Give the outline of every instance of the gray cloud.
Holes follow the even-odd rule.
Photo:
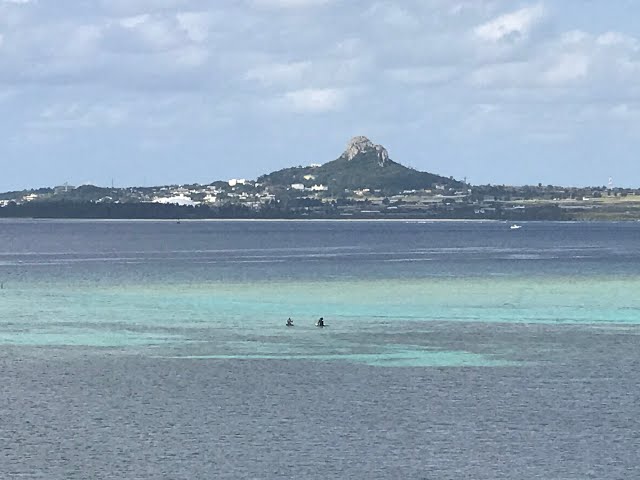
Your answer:
[[[314,7],[327,5],[334,2],[336,0],[250,0],[250,4],[259,7],[282,9],[297,9]]]
[[[282,158],[281,144],[291,145],[291,153],[316,151],[313,161],[327,161],[340,152],[348,136],[363,132],[397,148],[397,159],[424,169],[491,180],[492,175],[504,175],[506,161],[526,163],[533,152],[556,158],[599,128],[604,142],[610,138],[637,148],[639,103],[640,41],[633,31],[575,25],[556,3],[529,1],[515,5],[507,0],[405,0],[401,2],[353,0],[253,0],[212,2],[179,0],[22,2],[0,1],[0,105],[6,113],[2,125],[15,141],[0,151],[0,158],[15,162],[25,156],[44,163],[43,143],[72,166],[88,161],[67,142],[77,141],[77,131],[89,132],[95,149],[119,144],[123,156],[135,156],[138,170],[165,161],[167,182],[174,173],[171,158],[183,140],[193,143],[186,149],[194,174],[212,168],[211,176],[252,176],[299,161]],[[542,164],[543,174],[563,182],[577,165],[560,172]],[[516,159],[495,148],[492,142],[503,142],[519,154]],[[212,165],[205,161],[214,151],[233,161]],[[638,172],[630,158],[619,160],[619,170]],[[20,171],[4,187],[24,181]],[[248,133],[256,144],[238,147]],[[505,181],[525,181],[515,170]],[[466,141],[474,153],[465,156],[460,148]],[[523,155],[523,145],[536,146]]]

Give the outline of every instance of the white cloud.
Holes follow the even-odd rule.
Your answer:
[[[640,106],[633,106],[626,104],[618,104],[611,107],[610,112],[611,115],[620,119],[625,119],[632,118],[635,120],[640,118]]]
[[[193,68],[205,66],[210,56],[210,52],[205,48],[193,45],[190,45],[183,48],[172,51],[172,54],[178,67]]]
[[[485,89],[528,89],[534,96],[545,91],[557,101],[575,102],[577,97],[582,97],[584,101],[590,96],[597,96],[600,103],[607,98],[629,95],[637,97],[640,91],[633,79],[640,73],[640,52],[637,39],[617,32],[611,32],[599,35],[577,30],[570,30],[547,38],[544,43],[523,51],[519,55],[504,61],[482,62],[472,68],[467,78],[471,85]],[[527,94],[522,90],[521,95],[523,100],[527,100]]]
[[[403,84],[414,85],[434,85],[443,83],[452,80],[457,73],[457,69],[450,66],[429,66],[425,67],[403,68],[390,69],[386,71],[387,76],[392,80]]]
[[[8,90],[10,89],[0,89],[0,103],[4,102],[13,97],[16,93],[14,89]]]
[[[579,45],[584,43],[584,42],[589,40],[589,35],[583,31],[577,30],[573,30],[566,32],[561,35],[559,40],[562,45]]]
[[[338,89],[320,89],[308,88],[289,92],[283,95],[277,103],[292,111],[300,113],[322,113],[339,110],[344,106],[347,96],[345,91]]]
[[[616,126],[637,122],[640,99],[640,42],[634,31],[595,19],[579,22],[562,11],[563,6],[540,0],[512,0],[378,0],[361,3],[343,0],[251,0],[216,2],[201,0],[160,0],[30,1],[28,8],[0,0],[0,100],[5,114],[0,121],[9,138],[32,138],[36,130],[43,139],[48,128],[63,142],[70,127],[112,126],[111,132],[126,124],[128,133],[121,138],[143,138],[163,145],[170,130],[179,135],[199,135],[189,145],[238,144],[238,133],[260,124],[280,127],[269,134],[289,137],[294,144],[309,127],[317,136],[341,137],[355,125],[372,135],[398,134],[396,143],[405,142],[410,132],[416,132],[418,145],[431,135],[445,139],[449,133],[458,145],[468,132],[482,131],[477,140],[498,135],[508,143],[527,137],[531,142],[574,137],[575,132],[603,128],[602,119],[615,119]],[[612,4],[623,15],[640,14],[640,6],[629,12]],[[311,114],[333,113],[330,123]],[[7,158],[6,151],[0,145],[0,158]],[[179,99],[166,105],[165,98]]]
[[[147,14],[124,18],[119,23],[125,29],[131,32],[134,36],[142,45],[153,50],[164,50],[181,46],[185,43],[186,37],[180,30],[178,26],[177,21],[172,18],[164,16],[154,16]]]
[[[208,37],[212,21],[211,15],[205,12],[180,12],[175,16],[179,25],[186,33],[189,39],[194,42],[201,43],[205,41]]]
[[[553,86],[558,85],[562,86],[577,80],[587,77],[590,61],[588,55],[581,53],[579,54],[562,54],[555,60],[552,66],[543,73],[543,78],[545,82]]]
[[[483,88],[501,88],[512,87],[521,88],[530,84],[531,78],[531,69],[526,62],[502,62],[504,63],[491,64],[478,66],[470,73],[468,80],[472,86]]]
[[[123,18],[119,21],[120,25],[124,27],[124,28],[128,28],[132,29],[138,27],[142,25],[150,19],[150,14],[142,14],[139,15]]]
[[[596,43],[601,46],[619,46],[627,48],[636,51],[640,50],[640,45],[637,39],[628,35],[623,34],[619,32],[608,32],[600,35],[596,38]]]
[[[258,7],[285,9],[296,9],[314,7],[327,5],[333,2],[335,0],[252,0],[252,4]]]
[[[251,81],[255,81],[265,86],[282,85],[286,86],[300,82],[306,72],[308,72],[311,66],[311,62],[305,61],[306,62],[279,63],[264,65],[252,68],[245,73],[245,78]]]
[[[387,25],[403,29],[412,29],[417,28],[420,24],[419,19],[408,10],[398,5],[397,2],[392,2],[387,1],[383,2],[378,2],[373,4],[366,13],[367,17],[381,22]]]
[[[502,15],[490,21],[476,27],[474,31],[478,38],[488,41],[499,41],[513,38],[526,37],[537,22],[544,17],[545,9],[541,4],[529,7],[523,8],[514,12]]]
[[[133,16],[141,14],[168,11],[175,9],[186,8],[193,0],[108,0],[99,0],[99,4],[106,12],[120,16]]]
[[[47,129],[52,128],[70,129],[79,128],[93,128],[116,127],[123,123],[127,117],[127,111],[124,107],[98,103],[90,105],[77,102],[63,104],[59,103],[45,107],[39,114],[37,118],[28,122],[27,126],[30,128]]]

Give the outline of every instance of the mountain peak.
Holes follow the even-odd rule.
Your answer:
[[[352,138],[348,144],[346,149],[342,156],[349,161],[359,155],[374,153],[377,158],[377,162],[380,167],[383,167],[389,163],[389,156],[387,151],[383,146],[375,144],[365,136],[357,136]]]

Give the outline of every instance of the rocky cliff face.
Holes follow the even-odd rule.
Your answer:
[[[463,186],[460,182],[427,172],[423,172],[408,168],[390,159],[387,150],[380,145],[376,145],[364,136],[358,136],[351,139],[342,155],[335,160],[320,165],[286,168],[258,178],[258,182],[287,189],[293,184],[302,184],[309,188],[314,184],[327,186],[332,194],[343,195],[346,190],[353,190],[365,188],[384,191],[388,195],[407,190],[433,189],[435,184],[448,185],[458,189]]]
[[[374,144],[366,136],[357,136],[352,138],[342,156],[349,161],[357,156],[372,153],[376,155],[378,166],[383,167],[389,163],[389,156],[387,151],[383,146]]]

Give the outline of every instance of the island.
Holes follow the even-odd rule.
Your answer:
[[[205,185],[198,184],[116,188],[91,185],[72,186],[66,185],[0,193],[0,217],[9,218],[168,219],[290,219],[294,218],[359,219],[478,219],[520,221],[529,220],[640,220],[640,189],[614,188],[610,185],[593,187],[565,187],[541,184],[520,186],[494,185],[471,185],[465,181],[413,169],[391,160],[387,149],[363,136],[357,136],[350,140],[345,151],[336,159],[323,164],[291,167],[263,175],[254,180],[239,178],[215,181]]]

